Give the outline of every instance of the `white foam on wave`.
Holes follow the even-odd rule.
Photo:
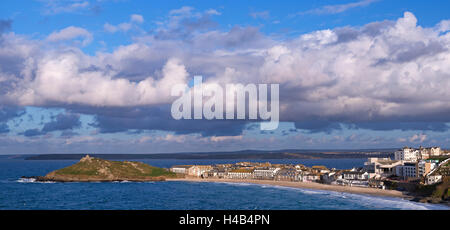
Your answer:
[[[384,196],[374,196],[363,194],[358,194],[341,192],[324,190],[320,190],[299,188],[292,188],[300,190],[303,194],[320,195],[326,195],[334,198],[347,200],[351,200],[352,202],[356,202],[364,206],[370,207],[373,209],[394,209],[417,210],[449,210],[450,208],[446,206],[442,205],[435,204],[431,204],[416,202],[400,198]]]
[[[306,194],[315,194],[317,195],[322,194],[326,194],[326,191],[320,190],[316,190],[304,188],[291,187],[278,185],[274,185],[260,184],[262,185],[256,184],[264,188],[274,188],[278,189],[295,191],[300,192]]]
[[[293,190],[298,191],[304,194],[313,195],[324,195],[329,197],[333,199],[339,199],[348,200],[371,209],[388,210],[394,209],[415,210],[450,210],[450,208],[444,205],[422,203],[406,200],[401,198],[380,196],[374,196],[362,194],[358,194],[339,192],[335,191],[321,190],[289,187],[276,185],[259,184],[232,182],[216,182],[218,183],[229,184],[235,186],[256,186],[264,188],[273,188],[287,190]]]
[[[303,193],[310,194],[321,194],[326,195],[333,199],[339,199],[348,200],[371,209],[388,210],[394,209],[413,210],[449,210],[450,208],[446,206],[442,205],[421,203],[407,200],[401,198],[382,196],[374,196],[363,194],[358,194],[348,193],[333,191],[319,190],[307,189],[303,189]]]
[[[261,184],[245,183],[241,183],[243,184],[256,186],[264,188],[273,188],[285,190],[297,191],[306,194],[325,194],[329,191],[323,190],[317,190],[305,188],[290,187],[286,186],[279,185]],[[231,183],[234,184],[242,184],[240,183]]]
[[[36,179],[34,178],[18,178],[20,179],[16,180],[16,182],[23,183],[31,183],[36,182]]]
[[[319,195],[328,194],[326,193],[330,191],[321,190],[317,190],[301,188],[292,187],[276,185],[264,184],[249,183],[241,182],[213,182],[215,183],[219,183],[231,185],[236,186],[254,186],[262,188],[274,188],[282,190],[286,190],[297,191],[306,194],[310,194]]]
[[[394,209],[415,210],[449,210],[450,208],[446,206],[442,205],[422,203],[406,200],[401,198],[376,196],[364,195],[356,194],[344,193],[339,196],[344,199],[348,199],[358,203],[365,206],[372,207],[375,209],[382,209],[380,210],[389,209]],[[336,196],[335,194],[332,195]]]
[[[251,186],[256,184],[247,183],[235,182],[234,182],[215,182],[213,183],[224,184],[236,186]]]
[[[323,195],[328,193],[325,191],[320,190],[304,189],[296,189],[299,190],[303,193],[306,194]]]
[[[57,182],[51,181],[36,181],[36,179],[34,178],[18,178],[20,179],[16,180],[16,182],[21,183],[55,183]]]

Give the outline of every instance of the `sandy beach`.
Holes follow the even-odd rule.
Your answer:
[[[408,196],[404,195],[402,192],[393,190],[385,190],[373,188],[355,187],[322,184],[310,182],[297,182],[281,181],[263,180],[241,179],[221,179],[213,178],[215,179],[207,178],[209,179],[191,178],[179,178],[175,179],[167,179],[167,181],[175,181],[198,182],[216,182],[239,183],[247,183],[280,186],[298,188],[312,189],[317,190],[328,190],[332,191],[349,193],[362,194],[377,196],[387,196],[392,197],[407,198]]]

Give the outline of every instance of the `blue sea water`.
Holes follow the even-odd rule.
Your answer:
[[[336,192],[282,187],[278,186],[257,185],[241,183],[212,183],[190,182],[154,182],[136,183],[132,182],[110,183],[30,183],[20,180],[20,176],[29,176],[44,175],[50,171],[74,164],[76,161],[65,160],[51,161],[34,161],[19,159],[10,159],[4,156],[0,156],[0,209],[88,209],[92,210],[105,209],[114,209],[129,210],[133,209],[180,210],[190,209],[194,210],[213,209],[228,210],[233,209],[244,210],[261,209],[265,210],[296,209],[377,209],[381,210],[390,209],[449,209],[445,206],[418,203],[396,198],[361,195]],[[331,168],[348,168],[362,166],[365,159],[321,159],[319,160],[263,160],[275,163],[301,163],[308,166],[317,165],[324,165]],[[149,164],[160,167],[168,167],[179,164],[202,164],[233,163],[241,160],[142,160]]]

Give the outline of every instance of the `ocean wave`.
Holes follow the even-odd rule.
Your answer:
[[[215,182],[213,183],[224,184],[236,186],[253,186],[257,184],[254,184],[242,182]]]
[[[319,195],[323,195],[328,193],[326,191],[318,190],[306,189],[298,188],[298,191],[299,189],[302,193],[306,194]]]
[[[296,188],[276,185],[258,184],[235,182],[216,182],[236,186],[257,186],[263,188],[274,188],[284,190],[292,190],[299,191],[304,194],[311,195],[323,195],[327,196],[332,199],[350,200],[356,204],[361,206],[370,207],[370,209],[387,210],[395,209],[410,210],[450,210],[450,208],[444,205],[434,204],[421,203],[408,200],[400,198],[383,196],[375,196],[363,194],[359,194],[340,192],[337,191],[321,190],[305,188]]]
[[[363,206],[370,207],[371,209],[382,210],[400,209],[403,210],[449,210],[450,208],[446,206],[437,204],[433,204],[421,203],[408,200],[401,198],[382,196],[375,196],[363,194],[357,194],[341,192],[333,191],[324,191],[320,190],[320,194],[325,194],[329,196],[334,199],[350,200],[353,202]]]
[[[263,184],[245,183],[237,183],[231,182],[229,183],[234,185],[251,186],[257,186],[263,188],[274,188],[282,190],[285,190],[298,191],[305,194],[325,194],[329,191],[323,190],[317,190],[306,188],[291,187],[287,186],[279,185]]]
[[[375,209],[393,209],[416,210],[449,210],[450,208],[446,206],[437,204],[432,204],[422,203],[406,200],[401,198],[387,197],[381,197],[365,195],[349,194],[349,199],[353,199],[358,202],[362,204],[366,205],[370,207],[375,207]]]

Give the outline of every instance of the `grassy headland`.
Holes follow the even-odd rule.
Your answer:
[[[151,166],[142,162],[122,161],[112,161],[86,156],[77,163],[73,165],[57,170],[51,172],[39,179],[42,180],[69,182],[84,181],[82,182],[105,181],[161,181],[167,178],[175,178],[176,174],[165,169]]]

